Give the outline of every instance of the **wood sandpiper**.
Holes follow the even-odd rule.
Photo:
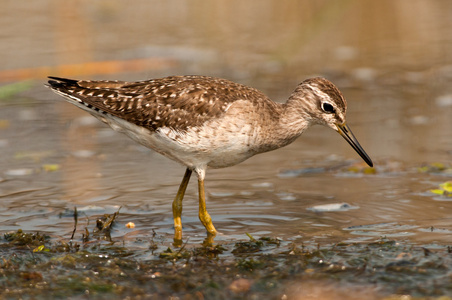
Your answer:
[[[317,77],[306,80],[299,84],[284,104],[274,102],[261,92],[253,88],[224,79],[202,76],[173,76],[163,78],[136,82],[75,80],[49,76],[48,87],[71,103],[88,112],[117,131],[122,132],[137,142],[187,167],[186,171],[172,205],[175,234],[175,240],[182,240],[182,225],[181,221],[182,201],[191,175],[194,170],[198,178],[199,202],[199,218],[210,236],[216,236],[216,230],[206,209],[204,181],[207,167],[221,168],[235,165],[257,154],[277,149],[290,144],[312,125],[319,124],[327,126],[338,132],[364,160],[370,167],[374,165],[346,124],[346,100],[336,86],[326,79]]]

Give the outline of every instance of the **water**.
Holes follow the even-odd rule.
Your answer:
[[[137,1],[131,6],[119,1],[100,1],[88,6],[67,2],[37,1],[22,10],[20,2],[7,1],[3,3],[0,31],[3,41],[0,51],[0,81],[4,85],[31,79],[30,86],[23,86],[1,98],[0,121],[0,200],[0,230],[5,232],[21,228],[25,231],[43,231],[55,237],[69,237],[73,228],[72,210],[75,206],[81,212],[79,234],[90,217],[121,210],[113,236],[125,238],[148,237],[154,232],[172,237],[171,203],[184,173],[184,168],[114,132],[87,114],[68,104],[43,87],[45,75],[133,80],[177,74],[199,74],[220,76],[259,88],[276,101],[284,101],[299,81],[314,74],[326,76],[338,85],[348,100],[348,122],[362,145],[374,161],[376,173],[367,174],[357,155],[340,136],[326,128],[313,127],[289,147],[254,157],[239,165],[225,169],[208,171],[206,182],[208,198],[207,208],[219,233],[215,241],[246,240],[245,233],[318,243],[373,241],[383,236],[418,244],[451,244],[452,198],[436,197],[428,191],[451,179],[452,145],[452,89],[449,83],[452,77],[452,25],[447,13],[451,5],[448,1],[416,2],[408,8],[402,1],[381,1],[377,3],[360,3],[344,1],[339,4],[305,1],[281,4],[274,0],[246,5],[222,1],[207,5],[175,2]],[[194,242],[202,241],[205,231],[197,217],[197,193],[193,177],[185,198],[183,215],[184,235]],[[434,163],[443,163],[446,169],[438,172],[421,172],[419,168]],[[341,209],[322,209],[322,205],[344,204]],[[133,230],[124,227],[129,221],[137,224]]]
[[[426,297],[450,295],[450,247],[452,239],[452,198],[430,192],[452,179],[452,25],[450,1],[247,1],[133,1],[63,1],[41,0],[24,4],[19,1],[1,1],[0,10],[0,172],[1,295],[8,298],[88,296],[95,298],[136,296],[225,299],[263,297],[282,299],[334,299],[398,297]],[[347,122],[376,166],[371,170],[338,134],[324,127],[314,127],[288,147],[251,158],[238,166],[206,172],[207,208],[219,233],[214,242],[219,248],[202,248],[206,230],[198,220],[196,177],[188,186],[182,215],[184,248],[174,248],[171,205],[185,168],[115,132],[81,110],[65,102],[43,86],[46,75],[90,79],[139,80],[178,74],[197,74],[219,76],[258,88],[276,101],[284,101],[301,80],[321,74],[337,84],[348,101]],[[111,233],[114,245],[91,237],[86,244],[81,240],[86,228],[92,233],[98,217],[120,211]],[[39,231],[52,237],[43,246],[36,240],[23,247],[2,236],[20,229],[29,234]],[[183,259],[159,258],[170,247],[188,255]],[[73,243],[66,247],[74,228],[74,207],[78,212],[78,223]],[[135,228],[125,227],[131,221]]]

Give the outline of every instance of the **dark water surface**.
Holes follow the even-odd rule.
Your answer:
[[[340,242],[374,242],[382,237],[434,249],[443,249],[452,243],[452,197],[436,195],[431,190],[452,179],[452,36],[451,2],[446,1],[381,1],[375,2],[341,1],[300,1],[296,2],[264,1],[242,6],[240,1],[218,1],[205,5],[195,1],[182,4],[177,1],[135,1],[133,6],[120,1],[73,2],[69,1],[35,1],[24,8],[16,0],[1,3],[0,34],[0,151],[0,233],[21,230],[44,232],[57,239],[70,237],[74,226],[73,211],[76,206],[79,213],[78,237],[95,217],[121,209],[112,233],[113,238],[129,242],[157,234],[171,241],[173,229],[171,204],[184,173],[183,167],[135,143],[64,101],[43,86],[47,75],[82,78],[136,80],[169,75],[196,74],[220,76],[258,88],[276,101],[285,101],[300,80],[320,74],[336,83],[348,101],[348,124],[374,162],[375,168],[370,170],[340,136],[327,128],[314,127],[292,144],[282,149],[254,157],[237,166],[206,172],[207,209],[219,233],[214,241],[221,243],[249,239],[246,235],[279,237],[283,240],[325,245]],[[197,181],[193,177],[185,197],[183,214],[184,238],[198,245],[205,237],[205,230],[197,218]],[[127,222],[135,223],[135,229],[125,228]]]

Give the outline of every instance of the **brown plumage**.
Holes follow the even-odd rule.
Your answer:
[[[347,103],[341,92],[329,81],[323,78],[314,78],[308,79],[299,84],[286,103],[282,104],[273,102],[261,92],[253,88],[224,79],[202,76],[172,76],[159,79],[135,82],[113,81],[88,81],[49,77],[49,87],[75,105],[87,111],[116,130],[124,133],[136,141],[186,166],[187,170],[173,204],[176,238],[181,238],[182,230],[180,219],[182,208],[182,201],[192,170],[198,175],[200,210],[199,214],[201,221],[209,233],[214,235],[216,231],[205,208],[204,179],[207,167],[219,168],[235,165],[254,155],[282,147],[292,142],[312,125],[319,124],[329,127],[341,134],[366,162],[372,166],[372,162],[351,132],[345,121]]]
[[[189,127],[196,127],[213,118],[217,118],[224,114],[229,105],[238,100],[249,100],[258,105],[258,99],[267,97],[255,89],[223,79],[200,76],[172,76],[164,78],[131,83],[122,81],[79,81],[54,77],[50,77],[49,85],[56,91],[76,98],[98,110],[118,117],[153,131],[161,127],[168,127],[177,130],[185,130]]]

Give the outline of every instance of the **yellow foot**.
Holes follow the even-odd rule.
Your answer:
[[[173,240],[173,246],[177,248],[181,247],[183,243],[182,240],[183,239],[176,239],[176,236]]]
[[[209,235],[216,236],[217,232],[213,224],[210,215],[206,212],[208,211],[202,211],[204,212],[200,212],[199,219],[206,229],[206,230]]]
[[[206,229],[208,233],[214,236],[218,233],[217,232],[212,222],[211,218],[206,209],[206,203],[204,186],[204,182],[202,179],[198,178],[198,182],[199,202],[199,219]]]
[[[179,228],[175,226],[174,239],[174,244],[180,244],[181,246],[182,242],[182,226],[179,227]]]
[[[209,233],[207,233],[207,236],[204,240],[202,244],[205,247],[209,247],[213,246],[214,240],[215,235],[213,235]]]
[[[183,209],[182,203],[184,196],[192,171],[187,168],[184,176],[176,196],[172,204],[173,211],[174,225],[175,232],[174,235],[174,244],[176,247],[176,244],[180,246],[182,245],[182,225],[181,221],[182,207]]]

